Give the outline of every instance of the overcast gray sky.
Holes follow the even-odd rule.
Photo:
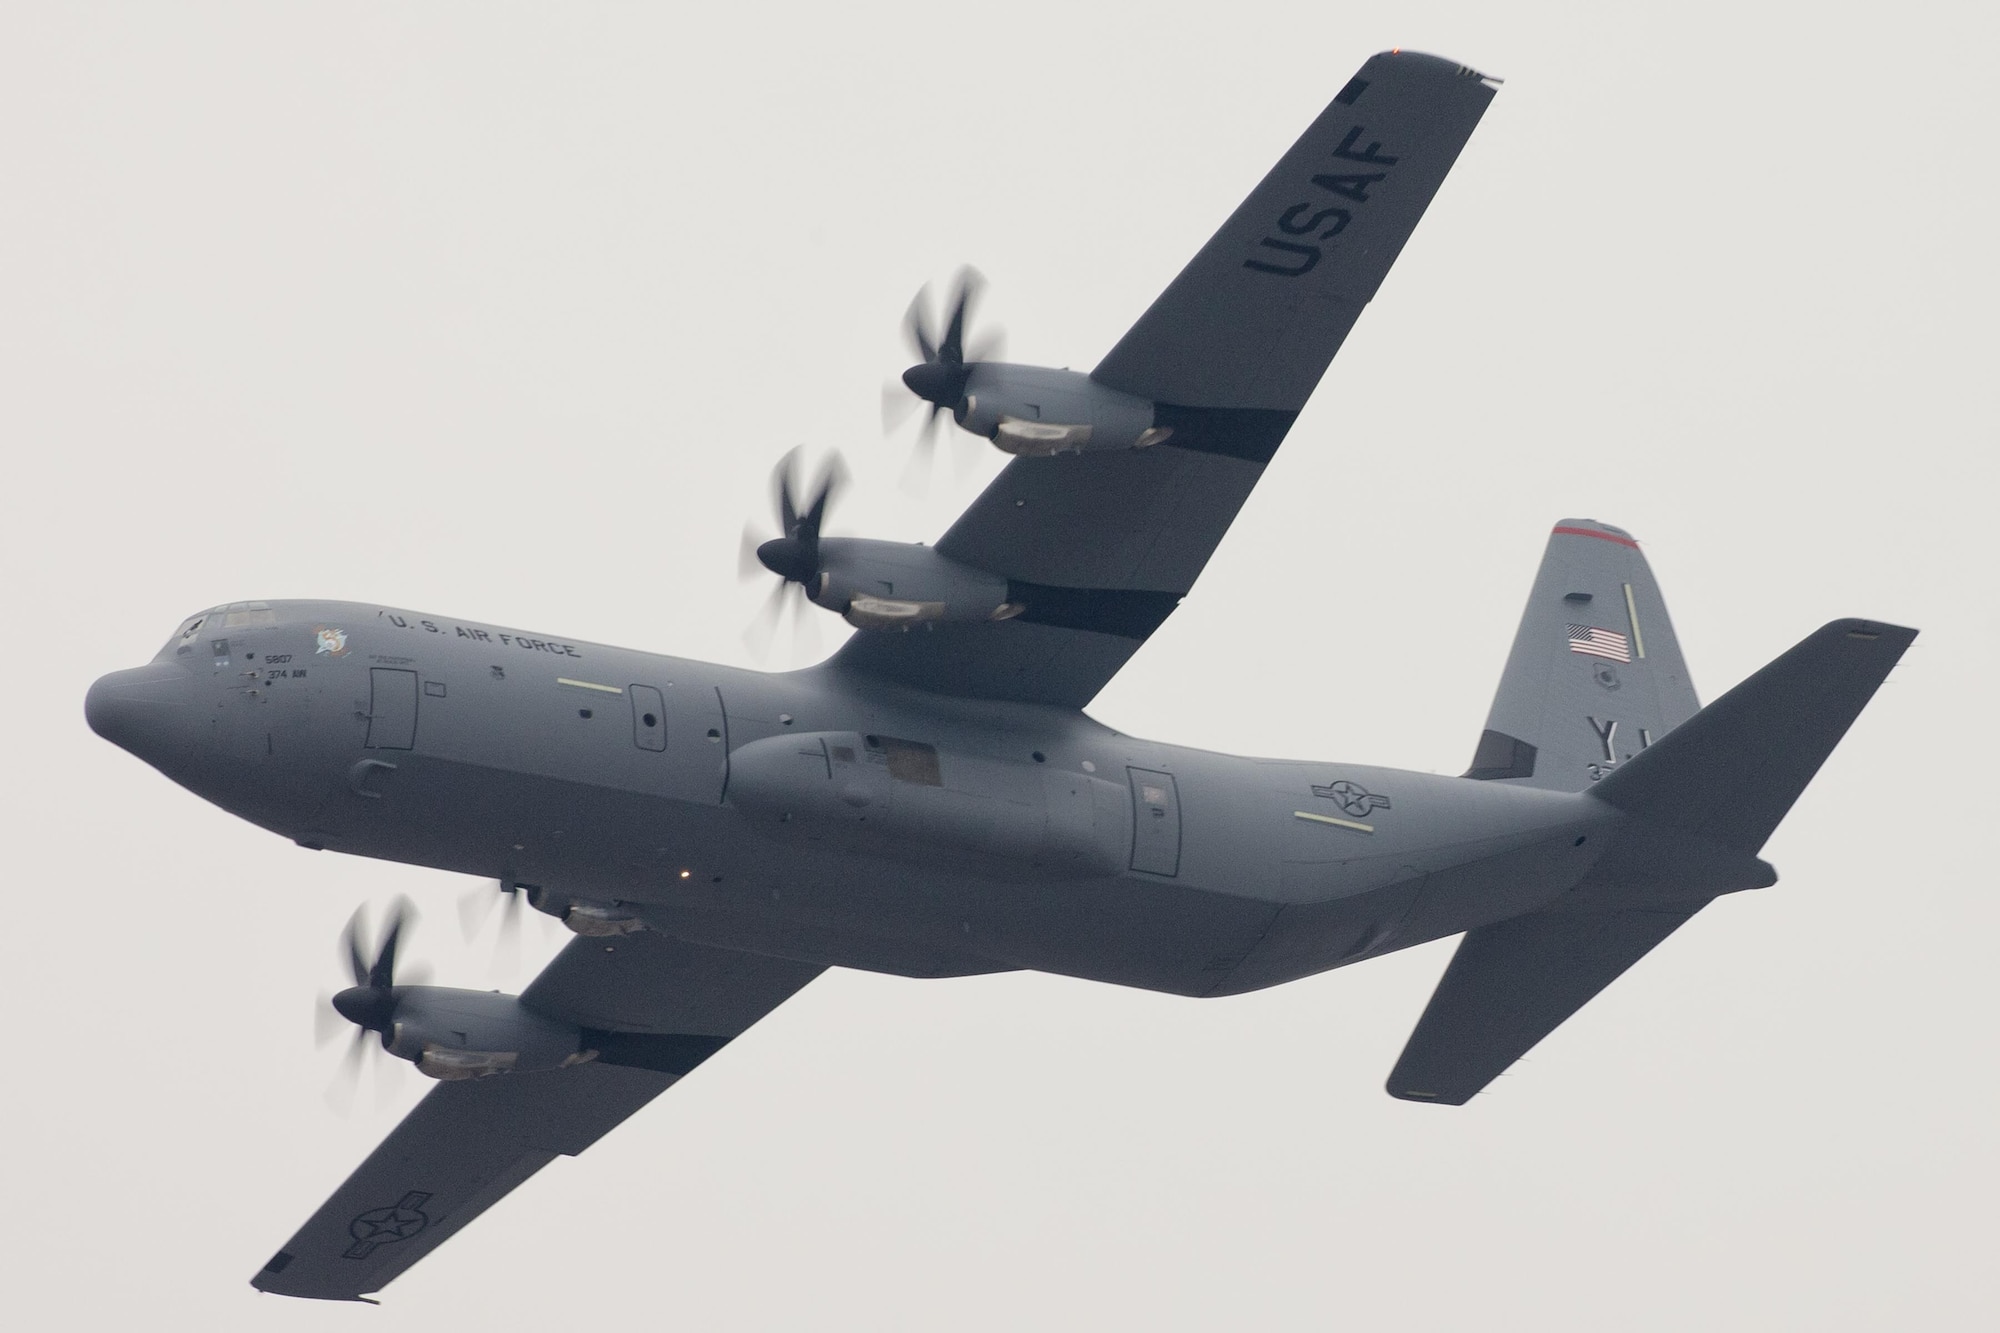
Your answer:
[[[1993,5],[1085,4],[1043,6],[8,5],[0,14],[0,426],[9,635],[7,1025],[0,1252],[9,1324],[266,1330],[655,1323],[681,1328],[1798,1328],[1969,1327],[1991,1319],[1996,1176],[1992,869],[1996,306]],[[226,599],[323,595],[394,604],[731,663],[762,589],[735,582],[736,540],[785,448],[841,447],[856,472],[841,531],[932,540],[1002,460],[963,434],[927,498],[897,489],[908,437],[881,439],[879,386],[906,363],[896,324],[915,287],[976,262],[1015,360],[1091,366],[1367,55],[1396,44],[1439,53],[1508,80],[1460,163],[1194,594],[1091,710],[1122,730],[1225,750],[1460,771],[1472,749],[1550,522],[1593,515],[1644,539],[1706,698],[1838,614],[1914,623],[1924,635],[1769,847],[1782,884],[1717,904],[1464,1110],[1392,1102],[1380,1086],[1450,952],[1446,942],[1245,998],[1200,1003],[1027,974],[931,983],[833,973],[587,1155],[550,1168],[391,1288],[379,1312],[257,1297],[246,1280],[423,1090],[409,1070],[342,1119],[321,1100],[335,1057],[312,1047],[311,1010],[352,907],[408,891],[428,914],[415,942],[444,982],[516,988],[563,932],[535,925],[521,966],[460,940],[453,906],[468,880],[300,850],[204,804],[86,731],[80,701],[93,676],[147,659],[183,615]]]

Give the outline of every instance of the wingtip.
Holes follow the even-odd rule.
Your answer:
[[[1401,47],[1396,47],[1377,53],[1373,60],[1395,59],[1400,61],[1427,62],[1450,69],[1456,77],[1476,80],[1494,86],[1503,84],[1505,79],[1487,74],[1473,67],[1442,57]]]
[[[1465,1105],[1473,1094],[1458,1095],[1398,1086],[1393,1079],[1385,1087],[1386,1094],[1396,1099],[1423,1104],[1457,1106]]]
[[[381,1303],[376,1297],[357,1292],[288,1290],[277,1277],[290,1263],[294,1256],[281,1251],[274,1259],[249,1280],[249,1284],[261,1294],[271,1294],[289,1298],[358,1303],[377,1305]]]
[[[356,1293],[350,1294],[312,1293],[283,1290],[274,1286],[267,1286],[253,1279],[249,1284],[261,1294],[269,1294],[287,1298],[352,1303],[360,1303],[378,1306],[382,1303],[377,1297]]]
[[[1884,642],[1900,651],[1908,646],[1920,634],[1918,629],[1870,619],[1850,617],[1834,620],[1821,627],[1819,634],[1829,637],[1842,637],[1864,643]]]

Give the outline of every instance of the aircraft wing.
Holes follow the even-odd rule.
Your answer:
[[[1143,450],[1016,458],[935,546],[939,554],[1032,587],[1029,614],[998,623],[942,623],[903,634],[859,633],[836,655],[837,664],[944,694],[1084,707],[1187,594],[1423,213],[1494,94],[1477,71],[1417,53],[1387,53],[1371,58],[1092,374],[1093,380],[1156,403],[1155,422],[1173,428],[1167,441]]]
[[[580,1153],[810,981],[821,968],[687,944],[648,932],[612,940],[580,938],[568,945],[522,995],[524,1005],[593,1030],[590,1044],[604,1051],[597,1061],[550,1072],[510,1074],[438,1084],[251,1281],[261,1291],[328,1300],[365,1300],[556,1157]]]

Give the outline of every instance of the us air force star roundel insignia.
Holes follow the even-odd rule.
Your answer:
[[[359,1214],[350,1222],[348,1231],[356,1243],[343,1253],[349,1259],[364,1259],[378,1246],[411,1238],[423,1230],[430,1220],[422,1210],[422,1205],[432,1197],[429,1192],[412,1191],[407,1193],[393,1206],[372,1209]]]
[[[1358,784],[1348,780],[1339,780],[1325,786],[1313,785],[1312,790],[1316,797],[1334,800],[1347,815],[1361,819],[1376,810],[1392,808],[1390,799],[1383,795],[1370,792]]]

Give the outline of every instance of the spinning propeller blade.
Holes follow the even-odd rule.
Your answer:
[[[491,965],[495,971],[510,977],[518,973],[521,953],[522,905],[527,895],[523,887],[510,878],[503,877],[486,885],[470,890],[459,898],[458,909],[463,937],[469,943],[483,931],[496,906],[500,908],[500,919],[494,942]]]
[[[389,1035],[398,1003],[397,954],[403,932],[414,924],[415,910],[407,898],[399,897],[388,910],[372,962],[368,961],[362,942],[366,916],[366,907],[358,908],[343,931],[344,952],[356,984],[331,996],[330,1007],[362,1031]]]
[[[997,328],[987,330],[968,343],[967,332],[974,306],[985,284],[976,270],[968,267],[959,270],[941,330],[929,320],[929,287],[921,288],[906,312],[903,325],[905,336],[920,360],[901,374],[904,388],[931,407],[918,432],[910,464],[906,467],[903,479],[906,490],[917,479],[927,484],[935,445],[938,418],[946,412],[960,420],[965,410],[967,386],[973,365],[1000,357],[1003,337]],[[893,430],[907,414],[907,410],[892,422],[888,389],[884,389],[884,431]]]
[[[798,638],[805,639],[815,632],[809,618],[803,619],[804,605],[820,575],[820,534],[829,507],[849,480],[845,462],[837,451],[831,454],[809,487],[805,484],[800,465],[801,448],[794,448],[774,467],[771,483],[780,536],[757,543],[753,532],[746,527],[740,559],[747,574],[755,575],[749,561],[780,577],[780,582],[745,630],[745,642],[759,658],[770,650],[780,620],[790,611]]]
[[[316,1038],[322,1046],[338,1033],[338,1019],[354,1024],[354,1031],[327,1095],[328,1104],[343,1115],[352,1108],[354,1087],[358,1082],[371,1045],[386,1044],[394,1023],[398,984],[418,984],[420,969],[404,967],[398,977],[398,954],[404,933],[415,925],[416,911],[407,898],[399,897],[386,912],[372,960],[363,939],[367,933],[367,907],[358,907],[341,932],[341,954],[352,985],[332,995],[323,994],[315,1015]],[[371,1043],[370,1034],[379,1035],[380,1042]]]

